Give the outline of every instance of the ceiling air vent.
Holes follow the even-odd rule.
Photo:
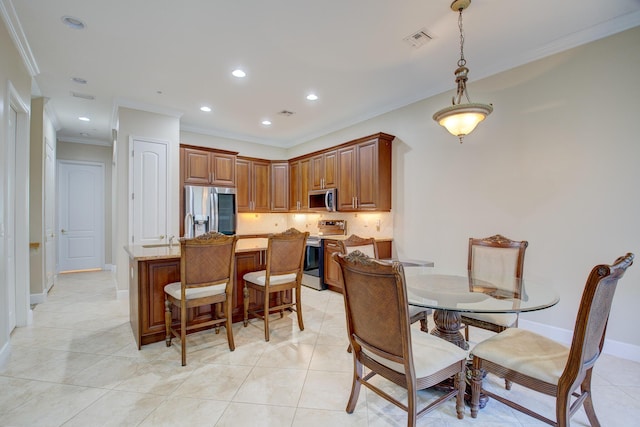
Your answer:
[[[403,39],[406,43],[415,48],[419,48],[434,38],[430,35],[429,35],[426,29],[423,28],[415,32],[408,36]]]
[[[294,112],[286,110],[283,110],[279,112],[276,114],[281,115],[287,117],[288,117],[294,114]]]
[[[95,96],[93,95],[76,92],[72,91],[71,94],[73,97],[85,99],[90,100],[94,100],[95,98]]]

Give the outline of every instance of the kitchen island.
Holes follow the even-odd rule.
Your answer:
[[[142,345],[165,340],[165,325],[164,286],[170,283],[180,281],[180,244],[160,245],[128,246],[124,248],[129,256],[129,277],[130,323],[139,350]],[[236,247],[234,287],[232,301],[232,318],[234,323],[243,320],[243,276],[248,272],[261,270],[265,268],[266,261],[267,235],[252,235],[239,238]],[[189,309],[187,322],[191,324],[202,323],[213,318],[216,311],[212,305]],[[254,291],[250,295],[250,305],[261,304],[261,295]],[[172,318],[178,324],[178,311],[174,310]],[[293,296],[287,291],[284,295],[285,301]]]

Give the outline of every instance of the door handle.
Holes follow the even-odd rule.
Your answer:
[[[61,233],[64,233],[62,234],[66,233],[66,230],[65,229],[61,229]]]

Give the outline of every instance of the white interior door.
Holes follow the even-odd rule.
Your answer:
[[[58,161],[58,190],[59,246],[58,250],[59,258],[59,268],[61,272],[66,271],[94,269],[102,268],[104,264],[104,169],[103,164],[85,162]]]
[[[5,230],[5,244],[6,258],[5,275],[8,292],[8,305],[9,333],[16,327],[16,295],[17,291],[15,245],[15,175],[16,153],[17,127],[17,112],[12,105],[9,112],[9,137],[7,143],[6,168],[5,177],[6,187],[5,219],[6,223]]]
[[[155,141],[132,138],[129,145],[133,151],[130,175],[133,179],[130,183],[132,202],[130,206],[132,206],[129,242],[136,245],[155,244],[162,244],[167,242],[167,206],[168,194],[167,160],[168,143],[161,141]]]

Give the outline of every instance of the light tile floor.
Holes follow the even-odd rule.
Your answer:
[[[175,340],[170,349],[162,341],[137,350],[129,325],[128,300],[116,300],[111,272],[61,274],[45,303],[35,307],[33,325],[15,330],[12,335],[10,359],[0,370],[0,426],[94,426],[98,425],[167,426],[399,426],[406,425],[406,416],[402,411],[363,388],[355,412],[349,416],[344,410],[351,388],[352,356],[346,352],[347,344],[342,296],[328,291],[303,290],[305,331],[299,331],[294,316],[272,321],[271,342],[264,342],[262,322],[252,321],[247,328],[234,324],[235,352],[229,352],[224,331],[217,335],[210,331],[188,336],[188,366],[180,367],[179,341]],[[594,394],[596,408],[603,426],[637,426],[640,416],[640,364],[604,355],[596,367]],[[495,402],[491,403],[473,420],[467,407],[465,420],[457,420],[452,402],[418,420],[418,426],[525,426],[544,425]],[[514,385],[511,394],[523,396],[529,404],[551,415],[552,401]],[[402,398],[402,390],[380,378],[379,385]],[[589,425],[581,409],[574,417],[572,426]],[[502,380],[489,377],[489,386],[503,390]],[[433,395],[431,391],[421,391],[418,396],[424,401]],[[473,329],[472,339],[482,339],[484,331]]]

